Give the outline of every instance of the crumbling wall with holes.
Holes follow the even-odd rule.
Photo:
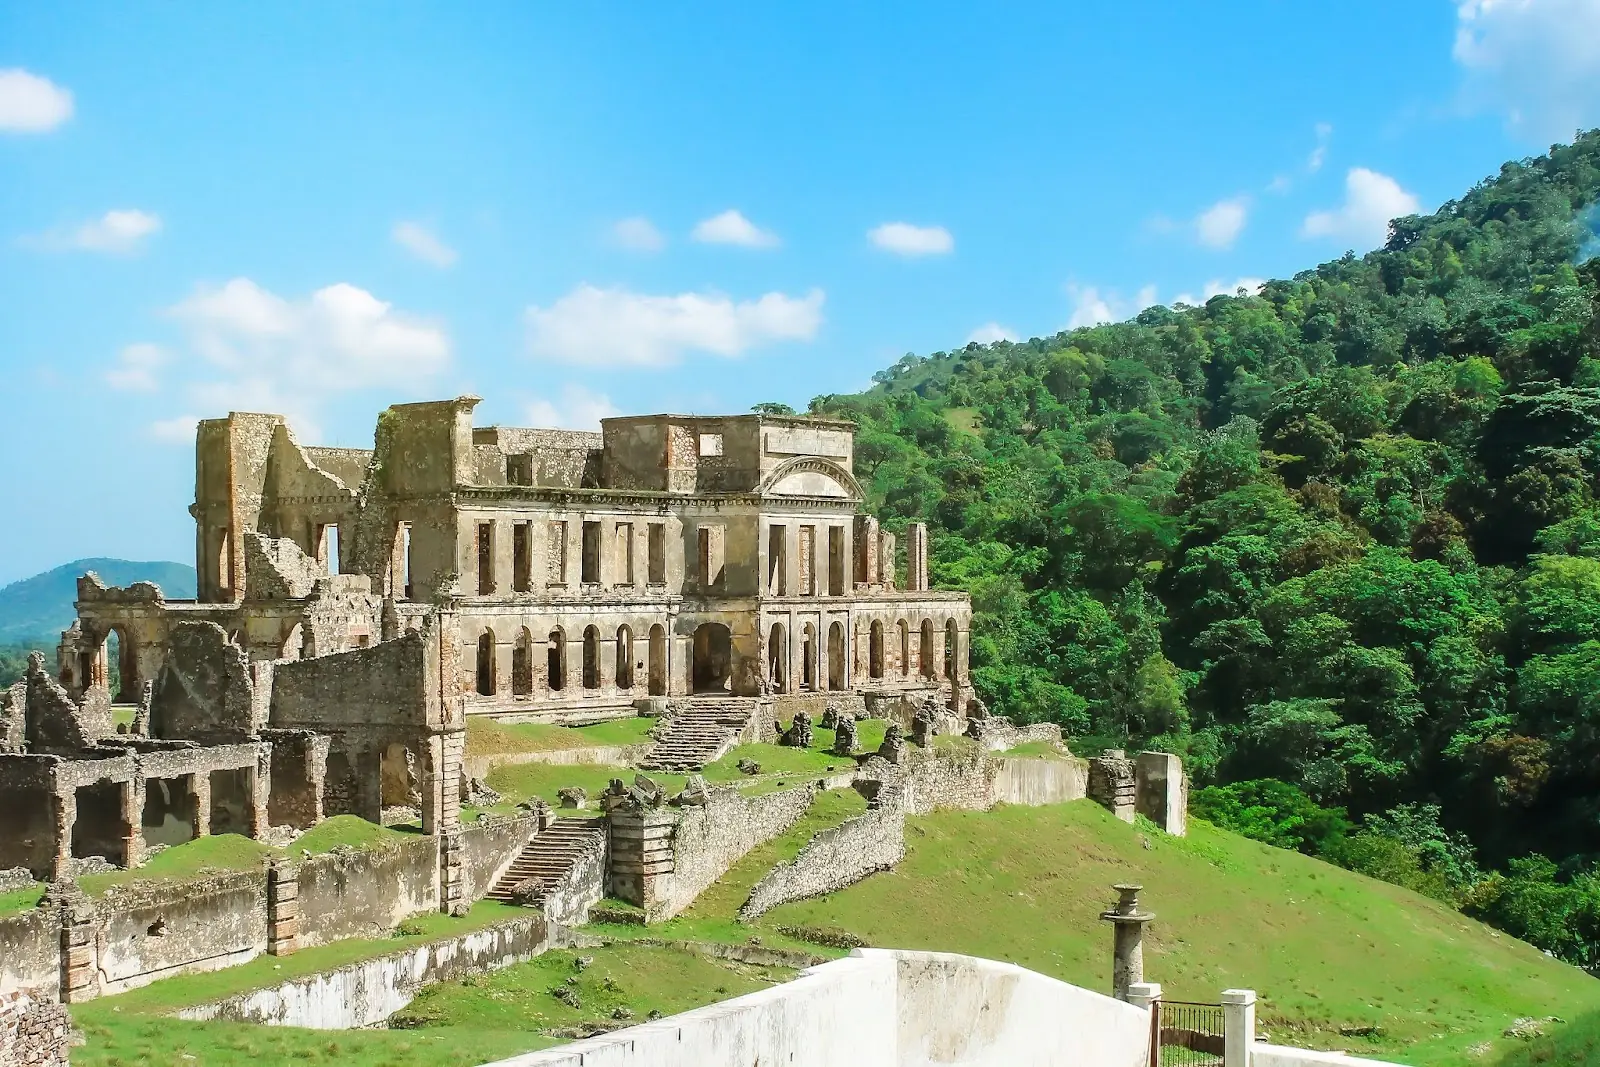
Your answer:
[[[267,950],[266,882],[263,870],[230,873],[175,884],[149,883],[114,887],[85,907],[95,925],[97,995],[123,992],[174,974],[218,969],[247,961]]]

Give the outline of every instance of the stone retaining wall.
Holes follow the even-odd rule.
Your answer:
[[[75,1037],[67,1009],[51,1000],[33,996],[22,992],[10,992],[0,996],[0,1065],[23,1067],[67,1067],[70,1053]]]
[[[59,997],[61,928],[58,909],[47,905],[0,919],[0,972],[0,996],[27,990],[37,997],[53,1000]]]
[[[904,832],[905,810],[900,804],[894,803],[868,811],[839,825],[817,833],[792,861],[773,868],[753,889],[739,913],[740,920],[749,921],[786,902],[807,898],[844,888],[876,872],[893,867],[905,854]]]
[[[306,947],[355,936],[383,936],[406,918],[419,913],[439,910],[439,838],[419,835],[414,840],[356,851],[327,853],[297,863],[299,886],[299,946]]]

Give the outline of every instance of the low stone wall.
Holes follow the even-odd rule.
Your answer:
[[[930,750],[911,747],[901,768],[905,772],[904,801],[909,811],[918,814],[927,814],[940,809],[986,810],[996,804],[994,782],[999,772],[999,761],[989,754],[975,751],[936,755]]]
[[[480,900],[489,892],[537,830],[537,817],[530,814],[516,817],[492,817],[478,822],[467,824],[460,833],[462,870],[462,898],[470,902]]]
[[[543,952],[548,944],[548,930],[543,916],[530,916],[278,985],[178,1011],[179,1018],[194,1020],[223,1020],[324,1029],[348,1029],[375,1025],[408,1004],[422,986],[523,962]]]
[[[267,948],[266,881],[264,870],[231,873],[177,884],[159,883],[113,887],[92,904],[97,928],[96,994],[101,995],[123,992],[174,974],[219,969],[251,960]]]
[[[1401,1067],[1394,1063],[1351,1056],[1343,1053],[1318,1051],[1271,1045],[1257,1042],[1251,1046],[1251,1067]]]
[[[739,913],[740,920],[749,921],[786,902],[807,898],[844,888],[876,872],[893,867],[905,854],[904,831],[905,809],[897,803],[874,809],[815,835],[792,861],[773,868],[753,889]]]
[[[1043,1067],[1048,1064],[1093,1065],[1097,1067],[1147,1067],[1149,1012],[1010,964],[947,954],[857,949],[850,957],[811,968],[793,981],[718,1004],[545,1051],[529,1053],[498,1062],[494,1067],[666,1067],[690,1063],[698,1067],[746,1067],[753,1063],[783,1064],[787,1067],[884,1067],[955,1062],[967,1067]]]
[[[463,766],[468,777],[483,779],[495,767],[533,763],[564,766],[582,765],[633,766],[650,748],[650,742],[626,746],[595,746],[535,752],[509,753],[469,757],[463,760]]]
[[[61,974],[61,928],[58,908],[49,905],[0,919],[0,996],[24,991],[49,1000],[58,999]]]
[[[1075,758],[1041,759],[1015,757],[1000,759],[993,789],[994,801],[1025,806],[1037,806],[1067,802],[1084,798],[1087,794],[1088,761]]]
[[[434,837],[418,835],[414,840],[357,851],[339,851],[298,862],[299,946],[306,947],[355,936],[384,936],[408,916],[439,909],[439,840]]]
[[[24,1067],[67,1067],[74,1036],[70,1017],[66,1008],[50,1000],[19,992],[0,994],[0,1064]]]
[[[546,894],[543,904],[543,912],[548,922],[564,926],[577,926],[587,922],[589,909],[604,898],[608,856],[607,835],[599,834],[593,848],[581,854]]]
[[[673,873],[661,876],[656,889],[658,911],[651,920],[669,918],[685,909],[704,891],[752,849],[786,831],[807,811],[816,794],[815,786],[809,786],[749,797],[732,788],[710,789],[705,806],[685,808],[673,834]]]

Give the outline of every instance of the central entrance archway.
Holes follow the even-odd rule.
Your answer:
[[[731,674],[731,662],[732,648],[731,633],[727,626],[719,623],[705,623],[696,629],[693,639],[692,684],[695,693],[726,692]]]

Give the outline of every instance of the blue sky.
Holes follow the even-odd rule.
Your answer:
[[[663,410],[720,411],[858,389],[900,354],[956,348],[973,337],[1032,336],[1293,271],[1379,243],[1388,214],[1435,207],[1500,166],[1600,121],[1600,0],[1451,0],[1099,4],[423,4],[36,4],[0,0],[0,363],[11,391],[0,422],[12,507],[0,530],[0,583],[85,554],[192,560],[192,420],[236,409],[286,411],[307,443],[369,445],[376,411],[389,402],[477,392],[481,423],[591,425],[601,414]]]

